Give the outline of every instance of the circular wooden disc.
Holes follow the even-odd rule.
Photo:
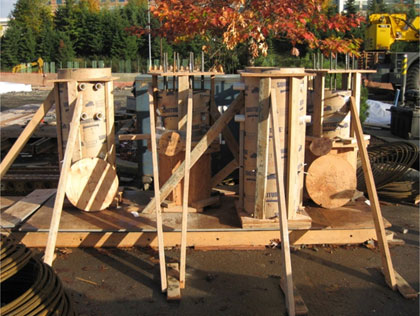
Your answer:
[[[111,204],[117,192],[119,183],[115,169],[107,162],[98,158],[85,158],[78,161],[72,165],[70,170],[66,188],[66,195],[70,202],[76,207],[85,211],[97,211],[105,209]]]
[[[310,151],[315,155],[318,156],[322,156],[327,154],[331,151],[333,142],[331,138],[325,137],[321,137],[323,138],[317,138],[312,141],[309,147]]]
[[[182,149],[182,144],[180,134],[176,132],[167,132],[162,135],[159,139],[158,144],[159,149],[158,152],[165,155],[170,156],[174,156],[179,153]]]
[[[325,208],[332,208],[341,207],[351,200],[356,189],[357,182],[355,170],[348,161],[336,155],[328,154],[314,160],[308,170],[308,173],[306,177],[306,188],[309,195],[315,203]]]

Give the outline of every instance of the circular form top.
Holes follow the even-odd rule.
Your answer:
[[[327,137],[323,137],[321,138],[317,138],[312,141],[309,147],[310,151],[315,155],[318,156],[322,156],[327,154],[331,151],[333,142],[333,140]]]
[[[101,79],[112,76],[111,72],[111,68],[70,68],[66,69],[59,69],[57,79],[70,79],[78,81],[91,81],[97,79]]]
[[[78,161],[71,166],[66,188],[66,195],[70,202],[76,207],[85,211],[97,211],[105,209],[111,204],[114,198],[117,193],[119,184],[117,175],[114,167],[104,160],[97,158],[85,158]]]
[[[325,208],[332,208],[341,207],[351,200],[355,193],[357,182],[355,170],[347,160],[336,155],[330,154],[319,157],[313,161],[308,170],[306,178],[306,189],[311,199],[317,204]]]

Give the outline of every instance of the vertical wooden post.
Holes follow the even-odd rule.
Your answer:
[[[240,122],[239,141],[239,206],[242,211],[243,211],[244,207],[244,122]],[[244,110],[240,111],[243,115],[244,111]]]
[[[177,93],[178,93],[177,97],[178,107],[178,130],[185,130],[185,122],[186,124],[185,116],[187,112],[187,108],[189,83],[189,77],[187,76],[178,76],[178,88]]]
[[[276,94],[274,88],[271,91],[271,116],[273,135],[273,142],[275,162],[276,172],[276,183],[278,195],[279,220],[280,226],[280,231],[282,247],[283,268],[283,272],[286,283],[285,292],[286,302],[286,306],[289,316],[295,316],[295,304],[293,284],[290,250],[287,213],[285,193],[283,180],[283,165],[281,159],[281,153],[280,149],[281,147],[280,140]],[[293,92],[291,89],[289,93]]]
[[[323,117],[324,105],[325,83],[325,74],[321,73],[317,73],[314,80],[313,99],[313,112],[312,117],[313,121],[312,126],[312,136],[317,137],[322,137],[323,131]]]
[[[152,152],[153,178],[154,186],[154,197],[156,213],[157,236],[158,238],[159,262],[160,266],[161,288],[162,292],[166,292],[167,288],[166,265],[165,259],[164,246],[163,234],[162,221],[162,215],[160,201],[160,192],[159,179],[157,146],[156,141],[156,132],[154,96],[154,92],[157,87],[153,83],[152,86],[149,86],[149,101],[150,123],[151,142]]]
[[[50,109],[54,103],[54,89],[48,95],[45,101],[41,104],[39,108],[34,115],[31,120],[26,126],[15,142],[6,155],[2,161],[0,165],[0,178],[2,178],[7,172],[15,160],[42,120]]]
[[[81,95],[76,100],[74,107],[72,119],[70,125],[69,137],[68,138],[61,171],[55,199],[53,211],[44,258],[45,263],[51,266],[53,262],[56,242],[61,216],[68,176],[72,160],[74,148],[76,144],[77,136],[79,135],[80,119],[83,102]]]
[[[268,154],[269,138],[269,113],[270,115],[269,106],[270,101],[269,99],[271,87],[271,78],[260,78],[259,95],[259,107],[258,105],[259,112],[257,136],[257,148],[256,171],[256,181],[255,204],[255,210],[254,212],[255,218],[264,219],[265,217],[265,202],[267,183]]]
[[[159,255],[160,277],[161,291],[165,292],[167,288],[166,271],[165,252],[165,248],[163,240],[162,215],[162,210],[160,206],[160,197],[158,161],[157,156],[156,132],[156,128],[155,107],[153,93],[157,87],[152,84],[152,86],[149,86],[149,101],[150,123],[150,140],[152,147],[153,180],[155,195],[156,223],[156,227],[158,238]]]
[[[112,81],[104,82],[105,96],[105,110],[106,112],[105,117],[106,122],[107,155],[106,160],[113,166],[115,166],[116,158],[115,136],[114,111],[114,102],[112,92],[112,88],[113,84]]]
[[[360,107],[361,87],[361,72],[357,72],[353,74],[352,79],[353,80],[352,85],[353,86],[352,93],[353,98],[354,96],[355,108],[359,114],[360,112]],[[353,120],[351,121],[350,130],[350,137],[354,137],[355,133],[355,128]]]
[[[288,128],[287,169],[287,195],[286,193],[287,201],[288,219],[294,219],[299,205],[299,195],[298,184],[299,176],[298,178],[299,144],[297,140],[299,133],[299,111],[301,98],[297,97],[301,92],[299,88],[301,79],[294,77],[290,77],[289,80],[288,119]]]
[[[396,282],[394,270],[388,245],[385,232],[384,224],[376,189],[372,171],[369,158],[366,147],[366,144],[364,139],[363,132],[356,105],[356,101],[354,96],[351,97],[350,105],[351,113],[359,151],[361,158],[364,175],[369,198],[376,231],[379,246],[381,253],[381,257],[386,281],[391,288],[395,290],[396,286]]]
[[[63,147],[63,138],[61,125],[62,123],[62,116],[60,102],[60,83],[56,82],[54,84],[55,112],[56,110],[56,119],[57,141],[58,150],[59,166],[61,171],[61,163],[64,158]]]
[[[184,185],[183,195],[182,216],[181,241],[180,269],[180,287],[185,289],[185,281],[186,259],[187,232],[188,210],[188,204],[189,182],[190,170],[191,150],[192,128],[193,104],[193,91],[191,87],[188,94],[187,117],[186,144],[185,152]]]

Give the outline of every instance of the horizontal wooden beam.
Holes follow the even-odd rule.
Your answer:
[[[56,247],[131,247],[137,246],[142,247],[151,247],[157,249],[158,245],[156,231],[152,232],[58,232]],[[218,231],[189,231],[187,247],[211,247],[215,249],[218,247],[225,249],[250,248],[250,249],[268,245],[272,239],[279,239],[280,235],[278,230],[248,230],[236,229],[238,230]],[[291,231],[289,236],[291,245],[312,244],[359,244],[371,239],[376,239],[376,233],[374,228],[369,229],[339,229],[307,230]],[[43,248],[47,244],[48,232],[11,232],[12,236],[23,243],[28,247]],[[176,247],[180,245],[181,239],[181,231],[174,231],[172,232],[164,232],[165,247]]]

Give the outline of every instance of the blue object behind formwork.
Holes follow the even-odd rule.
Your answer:
[[[148,103],[148,84],[151,83],[152,75],[140,75],[135,78],[136,98],[136,109],[137,115],[138,133],[144,134],[150,132],[149,104]],[[240,75],[223,75],[215,77],[215,101],[218,106],[228,106],[236,97],[239,91],[233,90],[233,84],[240,81]],[[147,140],[138,141],[139,161],[139,166],[140,176],[152,176],[153,173],[151,152],[147,150]],[[197,76],[194,81],[194,89],[201,89],[201,77]],[[206,75],[204,82],[204,89],[210,89],[210,77]],[[158,85],[159,89],[163,89],[163,77],[158,77]],[[168,77],[168,89],[173,89],[173,81],[172,77]],[[236,127],[234,123],[231,127],[233,131]]]

